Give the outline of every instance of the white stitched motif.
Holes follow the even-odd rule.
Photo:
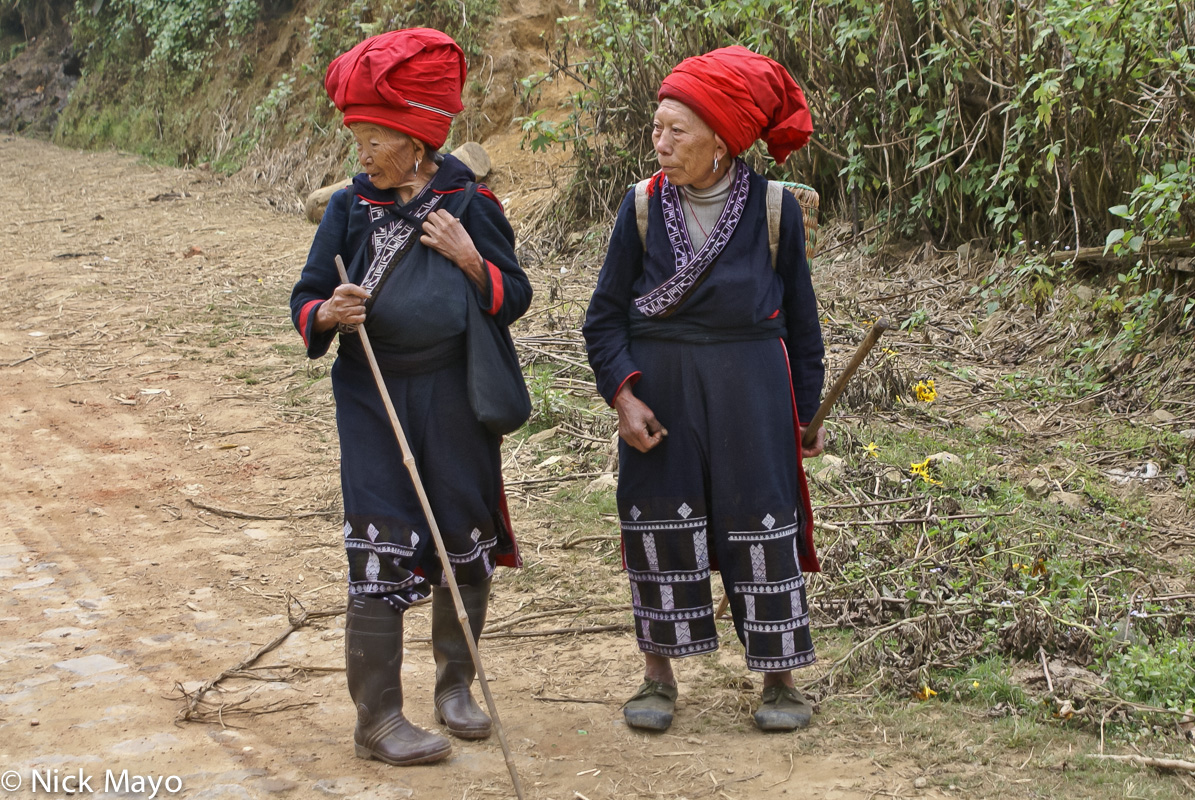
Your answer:
[[[762,583],[767,581],[767,575],[766,562],[763,545],[750,545],[750,556],[752,564],[753,578],[755,582]]]
[[[654,535],[650,533],[646,533],[643,537],[645,555],[649,566],[649,570],[654,572],[659,571],[658,557],[655,544]]]
[[[703,528],[693,534],[696,565],[697,570],[706,570],[709,566],[707,530]]]

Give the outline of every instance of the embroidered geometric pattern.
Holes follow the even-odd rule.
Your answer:
[[[687,519],[692,512],[691,507],[687,503],[683,503],[678,509],[678,513],[682,518]]]
[[[655,545],[655,536],[651,533],[645,533],[643,536],[643,544],[649,570],[658,572],[659,568],[658,558]]]
[[[372,292],[388,269],[395,255],[404,249],[416,230],[415,226],[403,218],[396,216],[393,221],[374,231],[370,243],[373,256],[370,266],[360,286],[368,292]],[[442,199],[442,195],[434,194],[412,213],[415,218],[422,220],[431,212]],[[384,206],[368,204],[371,222],[376,222],[388,214]]]
[[[634,613],[637,618],[660,622],[676,622],[700,620],[712,614],[713,606],[712,604],[698,608],[673,610],[657,610],[646,608],[635,608]]]
[[[796,629],[808,624],[807,618],[803,620],[799,619],[787,619],[776,621],[766,622],[755,620],[744,620],[743,625],[745,631],[757,633],[786,633],[791,634]]]
[[[704,518],[649,520],[636,505],[624,511],[622,522],[625,565],[631,588],[631,596],[640,650],[669,657],[680,657],[714,651],[717,647],[717,633],[713,618],[713,605],[709,582],[710,573]],[[684,503],[670,506],[671,513],[693,515],[693,506]]]
[[[745,208],[749,189],[748,171],[742,164],[736,163],[729,197],[723,210],[701,250],[695,254],[686,226],[677,187],[665,179],[659,189],[665,225],[675,256],[676,272],[657,287],[634,301],[635,307],[646,317],[668,316],[700,282],[723,250],[734,232]]]
[[[789,537],[797,532],[798,527],[795,523],[790,525],[763,531],[731,531],[727,535],[729,541],[738,542],[761,542]],[[793,536],[794,545],[797,540]]]
[[[631,507],[629,514],[634,518],[631,520],[621,519],[620,524],[624,533],[628,532],[649,531],[664,532],[688,530],[694,530],[700,528],[705,528],[707,520],[705,516],[688,518],[683,520],[645,520],[639,521],[642,513],[635,507]]]
[[[761,583],[767,581],[767,568],[763,545],[761,544],[754,544],[750,546],[750,555],[754,580]]]
[[[626,570],[628,576],[633,580],[642,584],[656,584],[661,585],[681,583],[696,583],[708,580],[711,574],[709,569],[692,571],[670,572],[648,570],[640,571],[628,568]]]
[[[791,614],[795,618],[800,618],[806,616],[802,594],[800,591],[793,591],[790,595]]]
[[[672,658],[710,652],[718,647],[710,584],[711,562],[715,557],[729,591],[736,629],[745,646],[748,669],[766,672],[782,671],[815,661],[810,635],[804,585],[793,543],[803,527],[792,518],[778,520],[772,515],[738,517],[739,527],[756,527],[711,538],[707,527],[713,518],[700,502],[660,501],[654,503],[636,498],[637,503],[622,505],[623,554],[630,585],[637,640],[642,651]],[[787,575],[787,580],[769,580],[770,575]]]
[[[480,558],[488,565],[488,561],[487,557],[490,550],[497,546],[497,539],[495,535],[489,539],[478,542],[476,546],[466,553],[460,554],[448,553],[448,560],[453,564],[464,564]]]
[[[741,583],[735,584],[735,591],[739,593],[761,595],[784,593],[787,594],[792,591],[799,589],[803,590],[805,586],[803,575],[799,575],[794,578],[782,582],[770,583],[757,582],[753,583]]]
[[[414,571],[412,564],[420,559],[420,545],[427,539],[398,519],[359,515],[346,520],[344,546],[348,558],[350,595],[381,595],[397,610],[403,610],[430,593],[431,584],[424,576]],[[462,543],[455,546],[474,545],[467,553],[449,553],[449,560],[459,581],[463,566],[473,580],[491,576],[496,566],[494,552],[499,545],[497,529],[487,535],[481,528],[473,527],[470,535],[448,536],[447,541]],[[437,578],[443,586],[446,580],[441,573]]]
[[[703,528],[702,530],[694,532],[693,536],[694,540],[694,549],[698,568],[705,569],[709,568],[708,538],[707,531]]]

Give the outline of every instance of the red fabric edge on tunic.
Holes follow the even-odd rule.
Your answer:
[[[514,568],[522,567],[523,563],[511,521],[503,479],[500,474],[500,499],[499,506],[508,531],[513,549],[513,553],[498,555],[495,560],[496,565]]]
[[[803,572],[821,572],[820,563],[817,557],[813,537],[813,514],[807,480],[803,465],[800,423],[791,373],[791,368],[785,343],[781,338],[779,341],[783,352],[788,373],[794,428],[799,480],[799,489],[806,518],[804,537],[807,553],[799,553],[799,563]]]

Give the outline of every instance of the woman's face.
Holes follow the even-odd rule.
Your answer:
[[[692,185],[699,189],[706,188],[719,180],[729,166],[728,149],[719,136],[689,107],[669,97],[660,102],[653,119],[652,139],[660,167],[670,182],[678,186]],[[715,158],[720,162],[718,171],[713,170]]]
[[[380,126],[364,123],[353,123],[350,128],[357,145],[359,162],[376,189],[396,189],[405,185],[411,185],[415,180],[415,162],[423,156],[422,148],[409,135]]]

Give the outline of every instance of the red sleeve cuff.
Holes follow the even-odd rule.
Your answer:
[[[492,302],[489,308],[485,309],[487,314],[496,315],[501,308],[504,298],[504,288],[502,272],[491,262],[486,259],[485,264],[488,271],[490,281]]]
[[[633,387],[638,381],[642,375],[641,371],[635,371],[626,377],[621,383],[611,399],[610,405],[613,407],[613,401],[628,383]]]
[[[311,313],[324,301],[317,299],[308,302],[301,308],[298,319],[298,329],[303,339],[305,346],[310,346],[309,335],[308,337],[309,321]]]

